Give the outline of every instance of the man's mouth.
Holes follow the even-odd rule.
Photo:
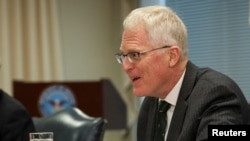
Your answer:
[[[139,79],[141,77],[136,77],[132,79],[133,82]]]

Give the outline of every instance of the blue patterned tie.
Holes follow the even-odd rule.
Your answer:
[[[166,113],[169,108],[170,108],[170,104],[165,101],[160,101],[160,102],[158,110],[158,114],[156,124],[156,136],[155,141],[164,141],[165,137],[166,130],[167,124],[167,113]]]

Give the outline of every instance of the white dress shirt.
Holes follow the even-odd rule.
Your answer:
[[[184,77],[185,71],[187,70],[185,70],[180,78],[174,87],[170,92],[165,99],[162,99],[168,102],[170,105],[171,103],[171,105],[168,111],[167,112],[167,124],[165,138],[165,141],[168,133],[169,127],[172,117],[177,101],[177,97],[178,98],[181,87]]]

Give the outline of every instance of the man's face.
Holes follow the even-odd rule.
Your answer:
[[[171,77],[169,71],[169,60],[168,49],[160,49],[162,50],[157,50],[140,55],[140,59],[131,63],[126,56],[124,60],[122,65],[123,69],[129,77],[133,86],[133,91],[136,96],[151,96],[160,97],[164,93],[166,93],[166,87]],[[147,33],[142,29],[137,29],[137,31],[125,30],[123,34],[120,50],[125,54],[132,52],[139,52],[152,49],[158,47],[151,46],[148,42]]]

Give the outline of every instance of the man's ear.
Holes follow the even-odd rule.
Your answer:
[[[170,67],[174,67],[179,61],[181,56],[181,51],[179,47],[177,46],[172,46],[169,50],[169,58],[170,56],[169,65]]]

